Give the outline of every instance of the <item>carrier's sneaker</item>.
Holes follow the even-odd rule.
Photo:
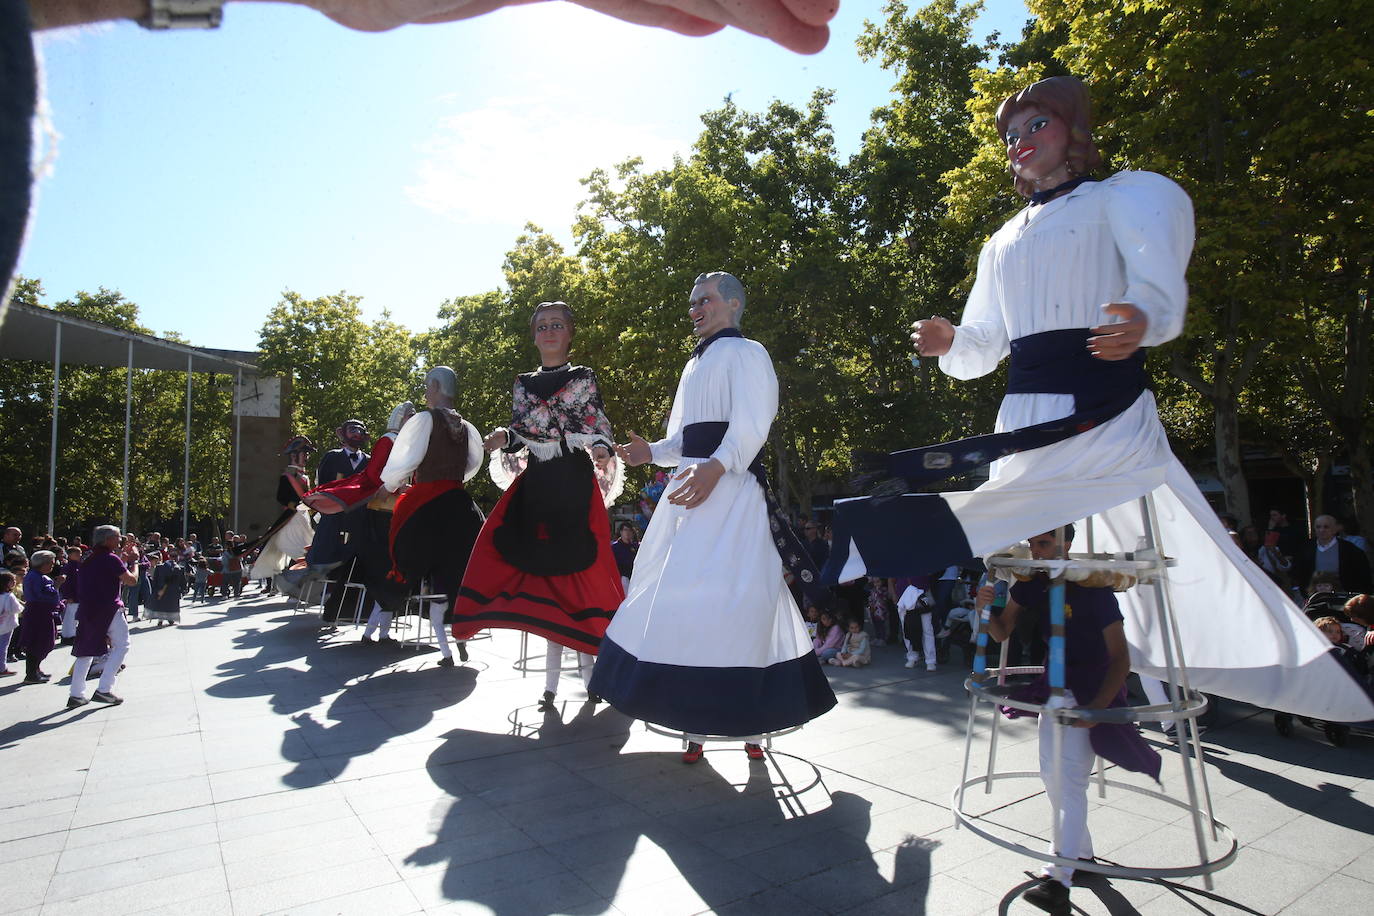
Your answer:
[[[696,764],[702,757],[704,752],[702,744],[694,742],[690,742],[687,748],[682,755],[682,762],[685,764]]]
[[[446,656],[437,661],[438,667],[445,667],[450,668],[455,666],[455,663],[452,657]]]
[[[469,660],[469,656],[466,643],[465,641],[459,641],[457,644],[457,649],[460,661],[466,662]]]
[[[555,694],[553,691],[545,690],[542,695],[538,703],[538,710],[545,712],[551,712],[555,711]]]
[[[79,708],[89,703],[90,699],[83,697],[69,696],[66,707],[69,710]]]
[[[1071,909],[1069,899],[1069,889],[1055,879],[1043,876],[1036,884],[1022,895],[1024,900],[1034,906],[1055,916],[1069,916]]]
[[[92,693],[91,701],[113,705],[118,705],[125,701],[119,696],[97,690]]]

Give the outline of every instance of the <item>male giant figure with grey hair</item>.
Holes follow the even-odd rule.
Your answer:
[[[124,701],[112,692],[116,678],[129,649],[129,629],[120,595],[122,585],[138,584],[137,572],[129,568],[129,562],[137,563],[139,549],[131,544],[120,554],[121,533],[118,527],[104,524],[93,532],[91,554],[82,565],[78,587],[79,607],[73,653],[75,659],[67,708],[75,708],[90,702],[84,695],[87,675],[95,658],[108,654],[97,689],[90,699],[115,706]]]
[[[652,462],[677,468],[670,490],[655,512],[637,556],[627,595],[604,637],[589,691],[605,698],[623,713],[684,732],[689,743],[682,760],[692,764],[701,758],[703,736],[741,737],[751,758],[762,758],[761,736],[804,723],[832,708],[836,699],[818,663],[797,608],[784,581],[782,551],[792,563],[805,551],[784,539],[782,519],[770,515],[760,455],[777,409],[778,387],[770,357],[761,344],[743,337],[738,328],[746,300],[741,283],[726,272],[699,275],[691,292],[688,313],[698,343],[680,379],[665,438],[651,444],[636,435],[616,450],[630,466]]]
[[[393,565],[392,577],[407,586],[411,592],[445,596],[430,602],[427,609],[441,653],[440,667],[454,666],[447,630],[469,557],[485,517],[464,489],[464,483],[480,469],[484,453],[480,433],[453,408],[457,379],[451,368],[439,365],[425,376],[427,410],[419,412],[402,426],[380,477],[386,490],[401,493],[392,516],[390,542]],[[458,642],[458,653],[463,662],[468,658],[465,642]]]

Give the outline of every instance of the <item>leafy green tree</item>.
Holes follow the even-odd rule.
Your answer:
[[[308,435],[321,450],[335,447],[334,429],[346,419],[360,419],[373,435],[380,435],[390,410],[402,400],[418,400],[422,393],[416,339],[408,330],[392,321],[387,313],[370,325],[362,319],[360,299],[345,292],[309,299],[288,290],[267,317],[260,334],[260,367],[264,373],[289,377],[293,380],[291,407],[296,431]]]
[[[1239,411],[1267,347],[1299,355],[1297,380],[1319,403],[1351,456],[1364,522],[1374,524],[1374,485],[1369,466],[1368,379],[1370,338],[1365,296],[1374,244],[1369,235],[1371,200],[1365,191],[1374,151],[1367,100],[1374,94],[1374,73],[1361,50],[1374,23],[1374,8],[1325,0],[1251,0],[1224,4],[1035,0],[1030,4],[1045,30],[1067,29],[1067,41],[1055,52],[1069,69],[1092,82],[1100,111],[1102,141],[1123,167],[1156,170],[1178,179],[1194,199],[1199,230],[1190,276],[1192,301],[1187,338],[1171,353],[1171,369],[1208,399],[1216,411],[1217,461],[1231,511],[1248,518],[1250,510],[1240,474]],[[1339,378],[1303,370],[1334,356],[1352,370]],[[1331,323],[1323,353],[1321,324]]]
[[[128,379],[124,368],[63,365],[60,379],[55,524],[56,531],[88,537],[94,524],[120,521],[123,505],[124,403]],[[130,426],[129,527],[136,531],[153,522],[179,532],[184,489],[186,380],[184,373],[134,370]],[[31,532],[46,526],[48,507],[48,459],[53,371],[50,362],[8,361],[0,366],[0,398],[6,419],[0,467],[10,480],[7,503],[9,517],[23,520]],[[190,516],[196,520],[221,518],[228,508],[231,469],[229,465],[230,393],[223,377],[193,372],[191,445]],[[138,322],[138,306],[116,292],[102,288],[93,294],[84,292],[52,306],[53,310],[113,327],[143,333],[152,333]],[[33,307],[45,307],[39,282],[20,280],[15,299]]]

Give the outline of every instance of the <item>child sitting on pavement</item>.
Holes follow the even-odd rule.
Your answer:
[[[864,631],[862,622],[858,620],[850,620],[848,626],[848,633],[844,638],[841,649],[838,654],[830,659],[829,663],[834,666],[859,667],[867,665],[871,660],[871,652],[868,634]]]
[[[829,611],[821,612],[816,635],[813,639],[813,646],[816,654],[823,665],[838,654],[845,635],[843,629],[837,624],[833,615]]]

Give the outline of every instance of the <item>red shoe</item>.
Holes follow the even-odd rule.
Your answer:
[[[702,757],[704,752],[701,743],[689,742],[687,749],[682,753],[682,762],[685,764],[696,764]]]
[[[766,757],[763,749],[760,744],[746,743],[744,746],[748,758],[752,760],[762,760]]]

